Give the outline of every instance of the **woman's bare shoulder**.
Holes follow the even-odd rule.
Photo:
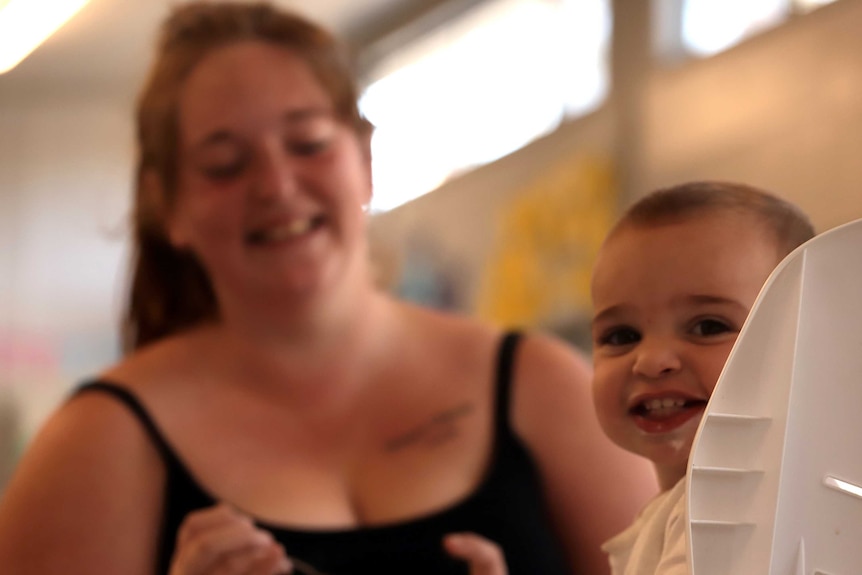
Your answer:
[[[453,311],[443,311],[405,303],[400,303],[402,314],[406,319],[409,326],[416,328],[417,333],[439,345],[455,347],[460,347],[464,345],[485,345],[498,339],[501,333],[500,328],[490,323],[465,314]]]
[[[118,572],[115,568],[123,569],[122,562],[137,557],[131,564],[146,565],[152,564],[141,551],[121,542],[108,553],[101,541],[115,541],[117,533],[122,532],[144,549],[154,543],[147,530],[158,523],[159,491],[164,472],[158,453],[141,424],[126,406],[105,394],[82,392],[65,401],[48,419],[30,443],[5,491],[0,509],[0,564],[13,565],[15,573],[64,572]],[[85,566],[66,570],[68,564]],[[144,572],[133,569],[125,572]]]
[[[427,361],[433,361],[439,368],[456,367],[467,369],[487,370],[503,333],[498,327],[463,314],[434,310],[406,304],[403,308],[407,331],[402,344],[422,350],[417,355]]]
[[[560,385],[564,386],[588,384],[592,374],[590,364],[583,351],[572,344],[548,332],[537,330],[526,331],[519,353],[518,364],[522,377],[529,380],[539,380],[550,386]]]
[[[195,355],[192,349],[194,343],[192,338],[186,336],[170,337],[129,353],[100,373],[97,379],[108,382],[130,390],[137,396],[145,399],[159,393],[161,389],[181,387],[188,378],[187,373],[199,361],[192,359]]]

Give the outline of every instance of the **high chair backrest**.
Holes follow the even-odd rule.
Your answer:
[[[787,256],[766,282],[731,353],[704,414],[693,445],[687,475],[689,561],[692,575],[862,575],[862,219],[821,234]]]

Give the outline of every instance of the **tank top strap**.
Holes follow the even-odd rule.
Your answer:
[[[524,334],[519,331],[507,331],[502,338],[498,350],[495,379],[496,397],[496,412],[495,417],[498,431],[510,431],[511,398],[514,375],[514,367],[518,345]]]
[[[72,396],[90,392],[103,393],[113,397],[128,408],[140,423],[165,462],[170,465],[175,465],[179,463],[176,455],[146,408],[134,393],[122,386],[106,380],[93,380],[84,383],[76,388]]]

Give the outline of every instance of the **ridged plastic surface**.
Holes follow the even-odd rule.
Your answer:
[[[704,415],[694,443],[687,476],[690,562],[693,575],[862,575],[862,219],[817,236],[788,256],[777,268],[763,288],[729,358]]]

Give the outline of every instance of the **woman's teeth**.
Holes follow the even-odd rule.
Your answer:
[[[254,243],[276,242],[285,240],[302,235],[308,232],[312,229],[314,222],[312,218],[294,220],[286,224],[256,231],[250,234],[250,238]]]
[[[310,230],[312,225],[312,219],[303,219],[301,220],[295,220],[286,226],[282,226],[279,230],[282,235],[291,236],[300,235]]]

